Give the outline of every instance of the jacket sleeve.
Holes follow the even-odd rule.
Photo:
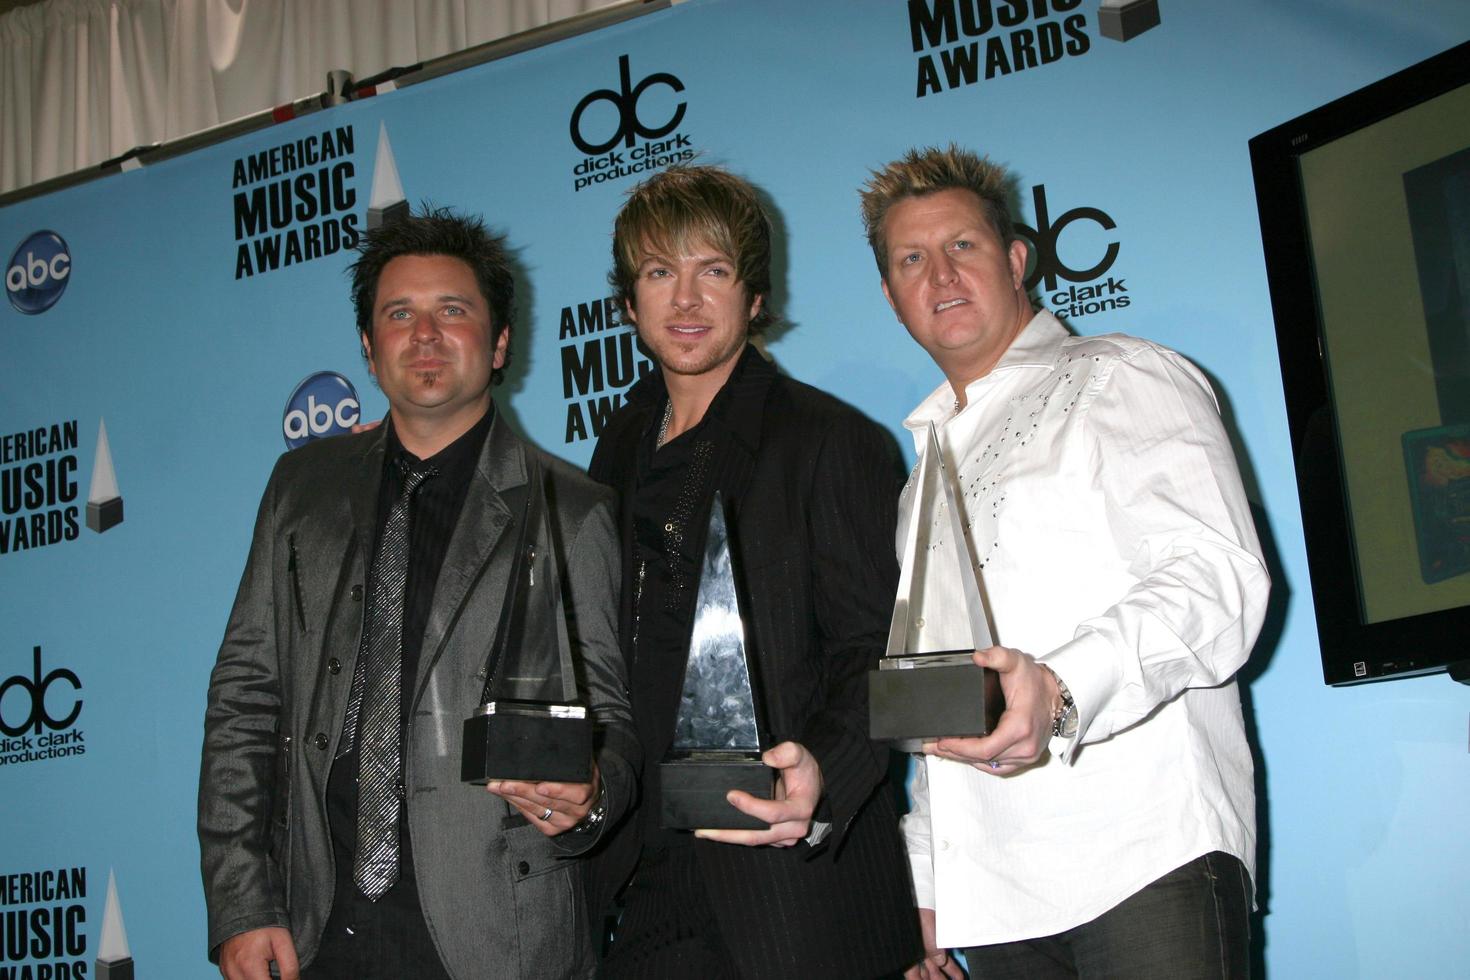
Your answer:
[[[289,927],[283,882],[270,855],[273,811],[278,781],[284,781],[288,747],[278,733],[282,709],[282,688],[276,638],[273,578],[276,562],[274,524],[279,462],[260,504],[248,558],[209,684],[198,798],[198,826],[203,882],[208,914],[208,948],[212,959],[225,938],[265,925]]]
[[[1111,543],[1128,563],[1135,583],[1109,608],[1078,626],[1073,640],[1041,658],[1065,680],[1078,706],[1079,729],[1062,754],[1065,761],[1078,744],[1105,739],[1137,722],[1190,687],[1211,687],[1227,682],[1246,659],[1261,627],[1270,583],[1233,454],[1209,385],[1195,367],[1175,353],[1150,346],[1120,358],[1082,406],[1095,482],[1102,491]]]
[[[619,646],[617,628],[621,578],[620,557],[610,494],[604,492],[583,520],[567,550],[566,571],[571,620],[575,625],[575,652],[580,663],[581,677],[597,730],[596,759],[607,813],[596,834],[561,835],[554,839],[562,848],[577,853],[591,846],[632,807],[641,752],[633,726],[623,654]]]
[[[886,774],[890,751],[868,739],[867,675],[883,655],[898,578],[898,567],[893,548],[897,503],[902,474],[892,441],[882,429],[864,419],[843,417],[830,427],[818,449],[808,508],[814,615],[819,633],[825,696],[804,727],[801,741],[815,755],[823,776],[824,798],[832,818],[835,845]]]

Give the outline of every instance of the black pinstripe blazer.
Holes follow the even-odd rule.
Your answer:
[[[713,466],[713,489],[720,489],[731,515],[736,566],[745,571],[750,636],[771,743],[790,739],[803,743],[818,759],[834,833],[817,849],[745,848],[695,839],[696,857],[726,942],[744,978],[862,978],[890,974],[918,961],[922,953],[906,858],[898,831],[894,789],[886,780],[891,753],[867,738],[866,673],[883,653],[898,575],[894,548],[897,498],[903,475],[892,436],[854,410],[826,393],[783,376],[749,346],[728,383],[722,418],[734,436]],[[631,525],[637,442],[659,419],[667,391],[657,370],[638,383],[601,435],[591,466],[592,477],[620,490],[625,583],[632,575]],[[596,915],[631,873],[639,849],[637,817],[626,822],[599,861],[590,895]],[[625,589],[620,629],[625,653],[630,653],[632,589]],[[708,498],[691,526],[707,527]],[[635,665],[632,697],[639,697]]]

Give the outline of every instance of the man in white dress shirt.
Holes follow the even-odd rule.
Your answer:
[[[1234,679],[1260,629],[1270,585],[1233,455],[1210,386],[1195,367],[1173,351],[1129,336],[1073,337],[1051,313],[1033,310],[1024,285],[1027,247],[1014,236],[1007,208],[1011,181],[1004,170],[966,150],[918,150],[874,173],[863,194],[863,215],[889,305],[947,379],[905,420],[922,454],[933,421],[953,476],[998,645],[975,653],[974,662],[998,672],[1008,705],[989,737],[938,739],[919,759],[912,812],[903,820],[929,955],[910,977],[959,977],[943,949],[963,948],[972,977],[1239,977],[1249,973],[1249,913],[1255,864],[1255,811],[1251,760]],[[927,584],[924,630],[953,633],[966,608],[957,581]],[[900,535],[918,507],[912,479],[900,503]]]

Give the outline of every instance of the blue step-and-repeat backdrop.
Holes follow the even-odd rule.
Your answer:
[[[1443,676],[1340,690],[1323,688],[1247,146],[1253,134],[1470,38],[1470,7],[1461,0],[1307,2],[1160,0],[1161,24],[1136,34],[1101,32],[1097,0],[693,0],[619,26],[299,119],[185,156],[0,209],[7,302],[0,303],[0,592],[0,979],[95,977],[111,874],[117,884],[110,944],[125,936],[140,977],[209,977],[193,822],[205,689],[264,482],[278,453],[386,410],[361,360],[343,271],[372,208],[425,200],[481,212],[511,239],[523,273],[513,372],[499,403],[533,441],[584,464],[601,427],[646,363],[607,293],[611,220],[628,188],[668,163],[696,159],[730,166],[769,193],[781,235],[775,298],[786,321],[765,344],[782,370],[836,393],[891,428],[941,379],[886,306],[859,221],[856,191],[870,170],[913,146],[960,141],[1009,164],[1018,174],[1038,298],[1080,333],[1131,332],[1177,348],[1215,381],[1275,567],[1277,621],[1242,685],[1260,770],[1265,964],[1277,976],[1459,976],[1469,957],[1466,700]]]

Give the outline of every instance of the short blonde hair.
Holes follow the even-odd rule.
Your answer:
[[[639,265],[651,251],[673,256],[687,254],[698,245],[710,246],[732,259],[736,277],[745,287],[748,301],[763,297],[761,308],[749,326],[756,333],[772,319],[769,307],[771,247],[770,223],[751,184],[719,167],[703,166],[672,166],[635,186],[615,220],[613,243],[613,267],[608,279],[620,303],[632,307]]]
[[[1008,245],[1015,237],[1008,203],[1014,191],[1014,179],[1005,168],[969,150],[951,144],[946,150],[930,147],[912,149],[900,159],[871,172],[871,177],[860,192],[862,215],[866,233],[881,275],[887,279],[887,244],[884,234],[884,221],[890,208],[899,201],[951,189],[969,190],[978,197],[988,219],[1002,242]]]

